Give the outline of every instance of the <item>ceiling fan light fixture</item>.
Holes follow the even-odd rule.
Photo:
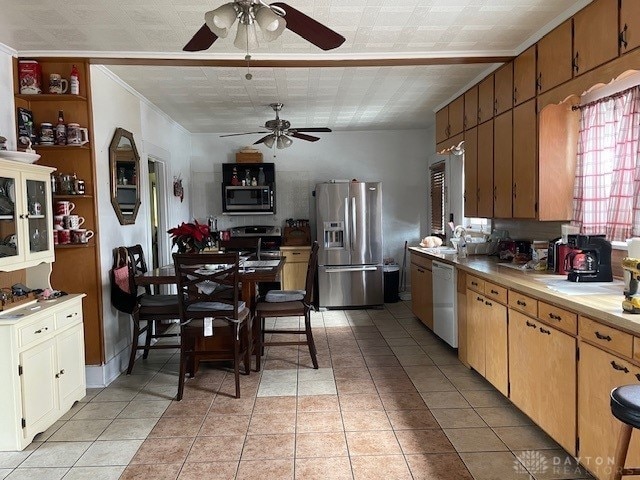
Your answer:
[[[205,14],[205,23],[214,34],[221,38],[226,38],[228,35],[231,28],[235,22],[238,14],[234,3],[232,2],[223,5]]]
[[[287,148],[292,145],[292,141],[288,136],[284,135],[280,135],[277,139],[276,145],[278,149],[283,149]]]
[[[262,6],[256,9],[255,18],[258,24],[266,41],[270,42],[277,39],[282,34],[286,27],[286,23],[285,19],[278,15],[270,7]]]
[[[264,141],[264,145],[268,148],[272,148],[275,142],[275,135],[271,134],[273,135],[269,135]]]
[[[247,24],[242,23],[238,23],[238,28],[234,44],[235,47],[249,51],[258,47],[259,45],[257,34],[255,26],[255,23]]]

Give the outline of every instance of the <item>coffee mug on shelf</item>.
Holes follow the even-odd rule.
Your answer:
[[[64,215],[62,216],[70,215],[70,212],[74,210],[76,205],[72,202],[68,201],[57,201],[56,204],[56,215]]]
[[[54,245],[58,245],[59,244],[59,240],[58,231],[59,230],[55,229],[53,231],[53,243]]]
[[[78,215],[67,215],[63,217],[64,228],[73,230],[77,229],[84,224],[85,218]]]
[[[67,126],[67,145],[81,146],[89,142],[88,133],[88,129],[80,127],[79,123],[68,123]]]
[[[52,73],[54,74],[50,74],[49,81],[49,93],[54,94],[62,94],[67,92],[68,88],[68,82],[66,79],[62,78],[60,74]]]
[[[64,228],[64,215],[55,215],[54,218],[54,230],[60,230]]]
[[[58,241],[60,245],[70,244],[71,242],[71,230],[67,229],[61,229],[63,230],[58,230]]]
[[[82,229],[76,229],[71,231],[71,235],[72,243],[76,243],[85,244],[94,236],[94,232],[92,230]]]

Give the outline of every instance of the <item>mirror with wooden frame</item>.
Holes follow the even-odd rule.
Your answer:
[[[134,224],[140,205],[140,186],[139,179],[140,159],[132,133],[122,128],[117,128],[110,145],[109,149],[111,184],[111,202],[121,225]]]

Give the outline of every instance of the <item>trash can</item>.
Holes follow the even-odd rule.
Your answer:
[[[399,266],[395,264],[383,265],[384,287],[384,303],[395,303],[399,301]]]

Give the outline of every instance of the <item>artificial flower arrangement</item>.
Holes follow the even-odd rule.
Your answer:
[[[207,246],[210,239],[210,231],[209,226],[205,224],[201,224],[194,220],[194,223],[183,223],[177,227],[169,229],[168,232],[172,237],[172,246],[177,246],[178,250],[178,253],[195,253],[201,251]]]

